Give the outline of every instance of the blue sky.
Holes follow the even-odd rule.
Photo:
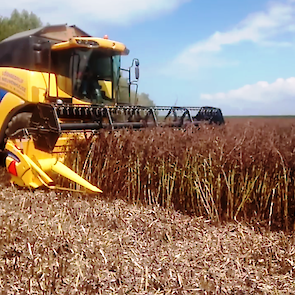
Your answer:
[[[1,14],[8,17],[14,8],[30,10],[40,16],[43,22],[75,24],[91,34],[100,37],[106,34],[112,39],[125,43],[130,50],[130,55],[123,58],[123,66],[128,67],[133,57],[139,58],[141,63],[141,72],[139,91],[147,93],[157,105],[172,105],[197,106],[207,105],[221,107],[224,115],[295,115],[295,0],[245,0],[241,1],[233,0],[127,0],[124,1],[114,0],[103,1],[99,0],[69,0],[48,2],[33,0],[16,0],[1,7]]]

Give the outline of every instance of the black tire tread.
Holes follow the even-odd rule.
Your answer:
[[[8,137],[18,130],[21,129],[29,127],[30,121],[32,114],[28,112],[22,112],[24,113],[20,113],[14,116],[8,124],[7,128],[5,132],[6,137]]]

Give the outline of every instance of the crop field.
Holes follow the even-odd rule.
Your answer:
[[[114,133],[101,133],[95,140],[87,142],[75,142],[72,152],[68,159],[68,165],[91,182],[98,185],[104,192],[103,196],[111,200],[120,198],[132,204],[159,205],[169,209],[174,209],[189,215],[200,216],[216,221],[237,220],[249,220],[256,219],[273,228],[293,229],[295,220],[294,178],[295,174],[295,118],[269,118],[247,119],[229,118],[225,126],[194,128],[183,130],[175,130],[163,128],[139,131],[128,131],[124,130]]]
[[[293,232],[295,224],[294,176],[295,170],[295,118],[228,118],[225,126],[190,128],[183,130],[160,129],[102,133],[87,141],[76,140],[66,160],[67,164],[103,190],[103,195],[94,195],[57,191],[20,189],[11,185],[5,172],[1,171],[0,197],[1,201],[0,214],[0,288],[3,294],[110,294],[295,294],[295,244]],[[80,189],[59,178],[58,183]]]

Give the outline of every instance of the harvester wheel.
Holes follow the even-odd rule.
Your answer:
[[[30,121],[32,114],[33,113],[26,112],[22,112],[24,113],[20,113],[13,117],[11,121],[8,124],[8,126],[5,132],[6,136],[8,137],[18,130],[21,129],[29,127]]]

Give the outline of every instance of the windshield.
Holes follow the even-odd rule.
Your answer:
[[[60,89],[70,95],[82,100],[94,103],[104,103],[105,100],[112,100],[114,97],[114,93],[116,93],[120,70],[120,56],[114,56],[98,50],[80,49],[68,49],[70,50],[65,50],[53,52],[52,57],[52,65],[54,71],[57,75],[57,82]],[[70,83],[65,81],[70,79]]]

